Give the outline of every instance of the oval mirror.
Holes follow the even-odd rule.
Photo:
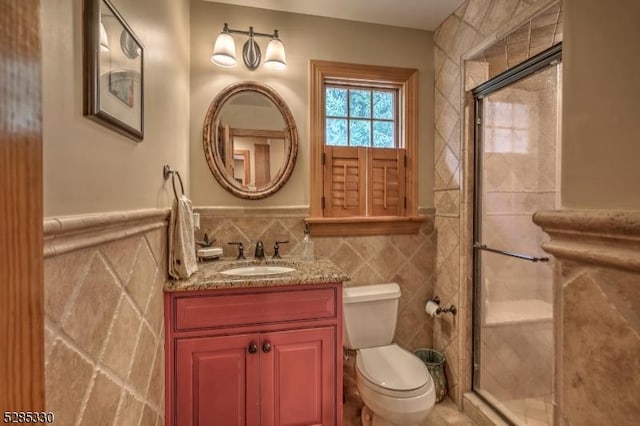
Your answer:
[[[204,120],[203,137],[204,151],[208,165],[212,173],[221,186],[236,196],[247,199],[260,199],[271,195],[279,190],[289,178],[294,168],[298,147],[298,136],[293,116],[282,98],[269,86],[256,82],[242,82],[232,84],[221,91],[211,103]]]

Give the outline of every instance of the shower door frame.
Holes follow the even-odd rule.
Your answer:
[[[471,388],[474,393],[507,423],[513,425],[513,421],[508,417],[481,393],[479,389],[478,376],[480,369],[480,329],[482,325],[482,296],[480,279],[481,259],[481,251],[486,250],[535,262],[547,259],[498,250],[492,250],[480,245],[481,239],[480,229],[482,206],[482,169],[483,125],[482,121],[483,113],[483,98],[489,95],[549,67],[557,65],[562,62],[562,44],[561,42],[507,70],[471,90],[474,108],[473,117],[473,148],[474,158],[473,207],[473,226],[471,246],[472,250],[472,282],[473,288],[472,321],[472,343]]]

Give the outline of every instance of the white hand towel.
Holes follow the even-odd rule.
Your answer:
[[[192,273],[197,270],[197,266],[195,252],[195,243],[192,204],[191,202],[185,195],[180,195],[176,201],[171,211],[168,240],[169,244],[169,275],[176,279],[185,279],[190,277]]]

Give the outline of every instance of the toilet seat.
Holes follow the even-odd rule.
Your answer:
[[[407,398],[422,395],[433,385],[430,374],[422,361],[414,355],[395,344],[384,346],[358,350],[356,361],[356,369],[359,376],[363,379],[362,384],[377,393],[398,398]]]

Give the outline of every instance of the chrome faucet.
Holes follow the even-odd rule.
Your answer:
[[[254,256],[257,259],[265,259],[264,248],[263,242],[259,240],[256,244]]]

